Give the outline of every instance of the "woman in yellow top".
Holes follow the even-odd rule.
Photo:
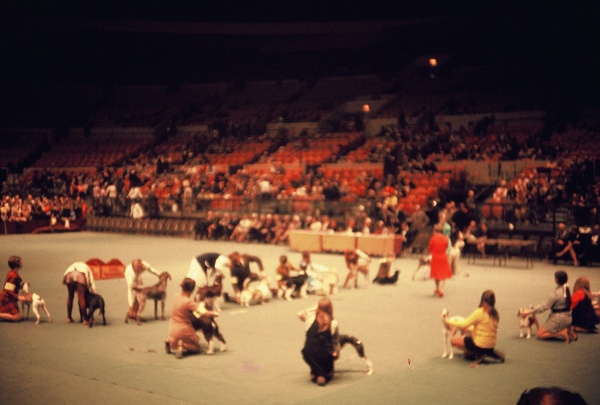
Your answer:
[[[471,366],[476,367],[485,360],[492,360],[502,363],[505,357],[503,353],[495,349],[498,325],[499,321],[499,314],[495,307],[495,293],[491,290],[485,290],[482,295],[479,307],[468,317],[463,320],[449,319],[445,319],[446,324],[464,330],[472,327],[472,332],[459,336],[454,336],[451,342],[454,347],[463,350],[466,358],[475,358]]]

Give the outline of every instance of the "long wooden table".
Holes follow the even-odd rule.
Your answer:
[[[291,249],[296,251],[323,252],[341,252],[357,248],[369,255],[382,257],[397,256],[401,253],[402,247],[401,239],[396,235],[371,235],[340,233],[321,232],[315,231],[295,230],[290,232],[289,239],[289,245]]]

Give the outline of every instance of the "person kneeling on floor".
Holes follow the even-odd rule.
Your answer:
[[[165,349],[168,354],[175,352],[176,357],[180,359],[186,354],[196,354],[200,352],[200,339],[191,322],[191,314],[197,310],[202,315],[206,313],[211,313],[211,315],[218,316],[218,313],[206,310],[203,304],[192,300],[191,295],[195,288],[196,283],[193,279],[185,277],[181,284],[181,291],[174,296],[172,303],[172,311],[168,331],[168,338],[165,343]]]

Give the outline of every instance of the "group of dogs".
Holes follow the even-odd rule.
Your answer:
[[[201,302],[210,314],[191,316],[191,323],[194,329],[202,333],[208,345],[207,354],[213,354],[213,339],[216,338],[221,344],[220,350],[224,352],[226,342],[219,329],[212,311],[220,311],[218,301],[222,293],[222,277],[218,277],[212,286],[199,287],[194,298],[195,302]],[[149,299],[154,300],[154,319],[159,319],[158,313],[159,303],[161,314],[160,319],[165,320],[165,309],[167,282],[172,278],[168,272],[161,272],[158,283],[151,286],[135,289],[138,306],[134,318],[138,326],[142,324],[142,313]],[[21,291],[23,297],[21,310],[23,318],[28,319],[31,309],[36,318],[36,325],[41,322],[41,310],[46,313],[49,322],[53,321],[44,299],[36,293],[30,293],[30,282],[22,282]],[[277,293],[277,289],[270,288],[270,278],[265,276],[261,278],[257,286],[241,291],[239,305],[247,307],[254,303],[264,303],[270,300]],[[444,309],[441,316],[443,325],[443,351],[442,358],[452,359],[455,355],[451,341],[452,337],[469,333],[469,331],[448,325],[445,321],[449,319],[464,319],[457,316],[450,318],[448,310]],[[88,292],[86,296],[89,327],[93,327],[95,320],[94,316],[97,310],[102,319],[102,323],[106,326],[105,309],[105,301],[99,294]],[[520,308],[517,315],[519,320],[520,338],[530,338],[534,326],[539,329],[539,323],[535,315],[527,312],[524,308]],[[333,294],[337,279],[326,279],[328,292]],[[358,339],[353,338],[360,344],[353,344],[361,357],[364,357],[364,347]],[[125,317],[125,324],[129,321],[131,315],[128,311]],[[368,270],[361,271],[368,279]],[[420,263],[421,266],[427,263]]]
[[[29,291],[30,283],[26,281],[21,284],[21,294],[23,298],[21,302],[21,315],[24,319],[28,319],[31,310],[36,318],[36,325],[41,322],[41,311],[44,311],[50,324],[52,321],[52,317],[47,307],[45,300],[37,293],[32,293]],[[97,310],[103,319],[103,324],[106,325],[105,312],[105,305],[104,300],[100,295],[90,292],[86,292],[86,299],[89,322],[89,327],[92,327],[94,323],[94,314]]]
[[[160,305],[160,319],[165,320],[165,309],[167,282],[172,278],[168,272],[161,272],[158,283],[151,286],[140,288],[135,288],[135,294],[138,305],[134,318],[138,325],[142,324],[142,313],[149,299],[154,300],[154,319],[159,320],[158,310]],[[45,301],[39,294],[30,292],[30,283],[26,281],[21,284],[21,314],[24,319],[28,319],[31,310],[36,318],[36,325],[41,322],[41,311],[45,311],[49,324],[53,321]],[[192,317],[192,325],[197,331],[201,331],[209,346],[207,353],[212,353],[212,343],[214,336],[222,343],[221,350],[224,350],[225,340],[220,333],[213,316],[204,316],[198,318]],[[106,326],[105,307],[104,298],[99,294],[88,291],[86,297],[88,325],[91,329],[95,323],[95,313],[102,317],[102,323]],[[220,296],[220,286],[216,286],[211,293],[211,286],[199,290],[200,295],[206,297],[205,305],[210,306],[211,298],[213,303],[218,291]],[[125,317],[125,324],[131,319],[128,311]]]
[[[32,293],[29,291],[30,283],[26,281],[21,284],[21,289],[20,289],[22,297],[21,306],[21,317],[28,320],[31,310],[36,318],[36,324],[40,324],[41,320],[41,311],[44,311],[50,324],[52,321],[52,317],[47,307],[45,300],[37,293]],[[97,310],[102,317],[103,323],[106,326],[105,311],[105,303],[103,297],[90,291],[89,290],[86,294],[87,313],[89,321],[89,328],[93,327],[94,323],[94,315]],[[80,314],[81,317],[80,321],[83,321],[83,314]]]

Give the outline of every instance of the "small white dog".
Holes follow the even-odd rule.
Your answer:
[[[250,286],[241,292],[240,297],[240,305],[247,307],[254,304],[264,304],[269,301],[273,298],[273,293],[270,286],[271,279],[267,276],[263,276],[259,281],[258,285],[250,287]]]
[[[254,300],[259,303],[263,304],[270,301],[273,297],[273,292],[270,286],[271,280],[269,276],[264,276],[260,281],[254,293]]]
[[[531,335],[533,325],[535,325],[537,330],[539,327],[539,323],[534,313],[528,314],[525,308],[521,307],[518,312],[517,316],[519,320],[519,325],[520,331],[519,338],[525,337],[529,339]],[[533,306],[530,307],[532,310]]]
[[[251,306],[254,293],[254,288],[249,287],[240,292],[240,298],[240,303],[239,301],[240,306],[246,307],[250,307]]]
[[[465,334],[465,331],[453,326],[448,325],[445,320],[464,320],[464,317],[457,316],[449,317],[449,313],[447,309],[443,309],[441,317],[442,317],[443,329],[443,343],[444,349],[443,353],[441,357],[446,358],[447,357],[450,361],[454,356],[454,350],[451,341],[452,337],[458,334],[462,335]]]
[[[36,317],[36,324],[40,324],[40,309],[44,310],[47,316],[49,324],[53,321],[45,303],[45,301],[38,294],[29,292],[29,282],[23,282],[22,287],[23,296],[30,297],[30,300],[24,301],[22,303],[22,311],[25,312],[25,308],[27,309],[25,319],[28,319],[30,307],[33,311]]]
[[[337,294],[339,278],[337,268],[329,268],[313,266],[313,270],[311,274],[309,274],[309,281],[308,292],[311,293],[322,296],[333,295]]]

